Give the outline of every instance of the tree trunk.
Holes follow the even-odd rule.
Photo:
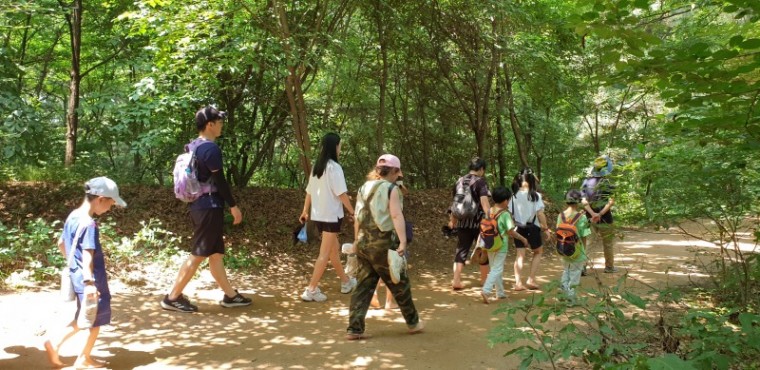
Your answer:
[[[511,77],[507,65],[504,63],[503,70],[505,79],[507,98],[507,105],[511,125],[515,139],[516,146],[522,167],[529,167],[527,149],[523,141],[523,135],[515,111],[514,104],[514,100]]]
[[[496,108],[497,112],[496,117],[497,139],[497,153],[499,184],[505,186],[506,173],[507,167],[505,154],[503,148],[505,147],[503,122],[502,118],[504,110],[504,99],[499,81],[496,85]]]
[[[307,179],[311,172],[311,165],[309,161],[310,148],[310,144],[308,132],[308,127],[305,116],[306,112],[303,94],[301,87],[301,80],[299,76],[297,66],[290,64],[287,68],[289,72],[285,82],[285,89],[289,104],[296,141],[299,147],[299,161]],[[291,40],[285,11],[279,2],[274,0],[273,5],[278,15],[281,39],[286,55],[292,56],[290,44]]]
[[[71,13],[66,15],[66,19],[69,26],[71,53],[71,65],[69,91],[69,95],[66,118],[66,145],[64,165],[68,167],[74,164],[76,155],[78,123],[79,94],[81,77],[80,72],[81,32],[82,20],[82,0],[73,0],[71,7]],[[61,3],[62,7],[65,4]]]
[[[380,49],[381,69],[379,85],[379,108],[377,126],[375,132],[375,145],[376,155],[382,154],[384,150],[384,131],[386,111],[386,101],[388,77],[388,56],[387,43],[385,31],[385,24],[383,21],[381,5],[379,0],[373,1],[374,12],[377,30],[378,42]]]

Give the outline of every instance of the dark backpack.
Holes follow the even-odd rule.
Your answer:
[[[568,221],[564,213],[560,213],[561,221],[556,229],[556,238],[557,242],[556,247],[557,253],[565,257],[573,259],[577,258],[577,254],[580,249],[575,247],[579,240],[577,227],[575,226],[579,219],[583,216],[583,212],[577,212],[575,216],[570,220]]]
[[[474,199],[472,190],[470,185],[474,181],[472,176],[464,176],[457,181],[454,199],[450,208],[453,216],[457,219],[470,219],[474,218],[478,215],[479,203]]]
[[[501,214],[506,210],[504,208],[498,212],[490,219],[483,219],[480,224],[480,237],[482,242],[481,247],[486,250],[491,250],[495,244],[496,237],[501,238],[501,233],[498,227],[498,219]]]

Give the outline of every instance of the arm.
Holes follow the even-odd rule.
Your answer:
[[[607,213],[611,208],[613,204],[614,206],[614,198],[612,197],[610,197],[607,203],[604,207],[599,213],[598,215],[601,216]]]
[[[541,225],[541,229],[545,232],[547,237],[551,237],[551,231],[548,226],[547,220],[544,212],[543,209],[539,210],[537,214],[539,221]]]
[[[354,214],[354,207],[350,204],[350,199],[347,193],[342,193],[339,197],[339,199],[343,205],[348,211],[350,218],[351,216],[350,220],[353,220]]]
[[[405,222],[401,207],[398,190],[395,186],[391,192],[389,208],[390,208],[390,213],[396,233],[397,233],[400,244],[396,251],[403,257],[407,242],[406,237],[406,229]]]
[[[68,257],[65,250],[65,245],[63,239],[63,237],[59,238],[57,245],[62,255],[66,258]]]
[[[584,197],[582,200],[583,210],[585,210],[592,218],[592,222],[596,223],[597,222],[598,222],[600,218],[600,214],[596,213],[590,205],[590,204],[586,198]]]
[[[299,220],[302,224],[308,221],[309,219],[309,213],[311,206],[311,195],[307,192],[304,200],[304,204],[302,212],[299,218]]]
[[[511,229],[508,231],[508,235],[512,237],[512,238],[520,241],[524,244],[522,245],[529,245],[529,243],[527,239],[518,233],[517,232],[515,229]]]
[[[83,249],[82,258],[82,273],[84,284],[84,292],[85,296],[96,295],[96,297],[98,293],[94,284],[93,266],[93,262],[94,250],[90,249]]]
[[[214,183],[217,188],[217,190],[226,203],[230,206],[230,211],[233,217],[233,224],[236,225],[242,223],[242,214],[240,210],[237,206],[229,185],[227,182],[222,170],[216,170],[212,172],[212,178],[214,179]]]
[[[484,213],[485,213],[485,218],[488,219],[490,218],[490,204],[487,196],[481,196],[480,199],[480,203]]]

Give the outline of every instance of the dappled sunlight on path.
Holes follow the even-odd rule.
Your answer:
[[[201,310],[196,315],[163,311],[158,304],[167,287],[155,286],[130,289],[114,281],[113,323],[102,331],[94,352],[95,356],[109,361],[112,369],[250,369],[320,368],[341,369],[361,368],[458,369],[500,369],[517,367],[519,359],[502,355],[511,348],[501,343],[489,349],[487,335],[500,318],[491,314],[499,304],[484,305],[480,300],[478,274],[474,266],[465,266],[465,290],[454,292],[450,289],[451,266],[442,264],[433,270],[412,268],[411,273],[415,303],[427,327],[423,334],[410,336],[399,310],[371,309],[367,316],[367,331],[373,338],[351,342],[344,340],[350,295],[339,294],[339,281],[329,268],[320,285],[329,298],[325,303],[302,302],[299,296],[311,271],[310,266],[293,269],[279,268],[254,275],[233,274],[233,279],[240,292],[254,298],[253,306],[227,309],[217,305],[221,295],[207,271],[202,272],[185,291]],[[649,286],[679,286],[704,277],[699,265],[710,258],[711,246],[673,234],[626,231],[624,240],[619,240],[616,245],[618,274],[603,274],[603,254],[592,239],[590,249],[590,276],[581,279],[583,287],[595,287],[598,281],[611,286],[626,272],[633,278],[626,283],[633,289],[649,290]],[[0,295],[0,317],[4,318],[0,327],[0,369],[29,369],[46,368],[42,334],[65,310],[55,291],[47,291]],[[559,257],[548,255],[543,260],[537,282],[545,286],[561,274]],[[509,301],[530,298],[534,291],[512,291],[514,252],[510,251],[505,268],[505,285]],[[60,351],[64,361],[71,364],[86,335],[80,333]],[[703,255],[698,257],[691,250],[698,246]]]

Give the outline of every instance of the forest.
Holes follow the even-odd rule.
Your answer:
[[[674,230],[712,243],[721,249],[714,272],[715,289],[723,299],[722,324],[741,312],[748,338],[760,338],[760,264],[754,253],[742,253],[739,239],[760,240],[760,2],[756,0],[309,0],[187,0],[0,0],[0,181],[4,184],[44,183],[50,186],[80,186],[88,178],[105,174],[123,186],[171,187],[173,163],[184,145],[197,134],[192,118],[198,109],[209,104],[229,113],[219,143],[224,153],[226,177],[236,189],[303,189],[324,133],[335,132],[342,137],[341,163],[350,189],[355,192],[380,154],[393,153],[402,160],[405,183],[413,190],[449,189],[475,155],[486,160],[488,185],[508,185],[519,170],[530,166],[541,180],[541,190],[548,199],[560,199],[568,189],[579,186],[595,157],[606,154],[615,161],[616,217],[624,226]],[[13,266],[25,225],[14,225],[7,213],[0,220],[0,266]],[[680,226],[686,221],[704,226],[698,234]]]

